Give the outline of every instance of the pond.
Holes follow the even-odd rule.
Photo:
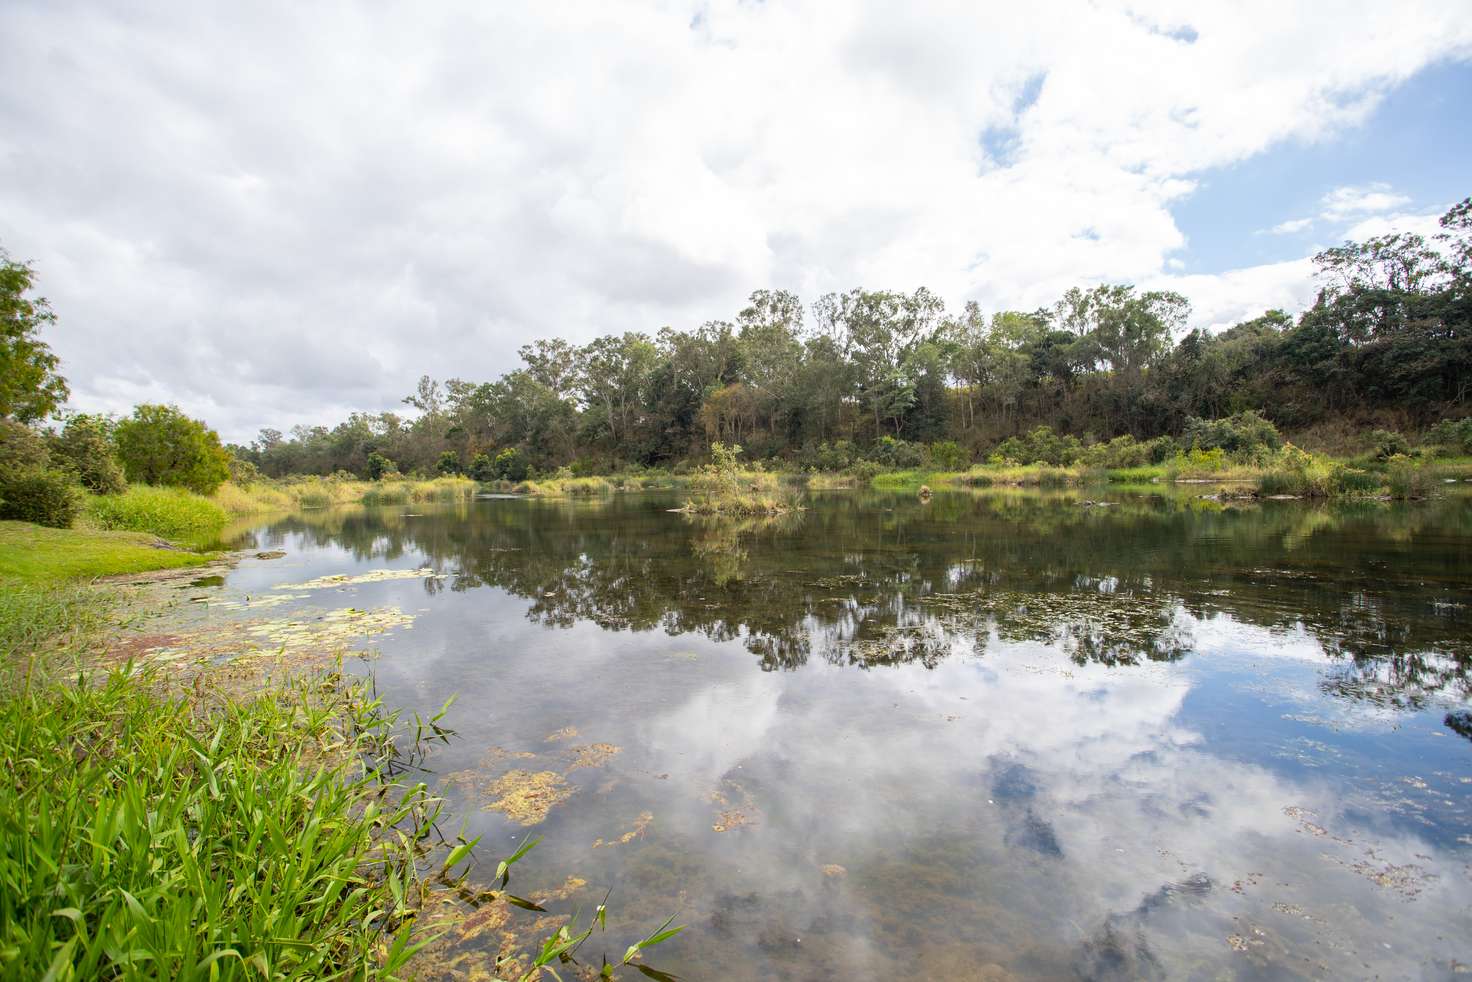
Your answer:
[[[1472,967],[1472,506],[1456,496],[1415,504],[1222,503],[1194,494],[1059,493],[813,494],[802,512],[771,521],[699,522],[668,511],[678,501],[655,493],[577,501],[512,499],[307,512],[249,530],[239,544],[287,556],[241,563],[218,590],[230,596],[278,597],[277,609],[385,611],[367,663],[386,702],[428,715],[456,695],[447,719],[457,735],[430,757],[428,779],[447,799],[445,834],[480,835],[481,876],[529,835],[543,841],[515,869],[513,888],[542,891],[553,914],[588,913],[611,890],[606,951],[612,956],[673,913],[686,931],[648,954],[650,966],[687,979],[858,979],[1451,977]],[[452,977],[473,978],[496,951],[498,931],[459,930],[435,963]],[[527,942],[549,922],[518,910],[506,928]]]

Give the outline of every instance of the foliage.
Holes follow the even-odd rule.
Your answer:
[[[45,441],[40,434],[29,426],[10,420],[0,419],[0,479],[9,474],[38,469],[44,469],[50,465],[50,457]]]
[[[468,472],[470,477],[477,481],[486,482],[498,479],[490,455],[483,452],[473,456]]]
[[[443,476],[455,476],[463,473],[463,468],[458,454],[452,450],[443,451],[436,463],[436,472]]]
[[[99,683],[32,685],[0,702],[0,748],[9,776],[0,789],[0,972],[11,978],[123,977],[140,970],[160,978],[375,977],[396,972],[411,953],[401,897],[403,882],[413,880],[414,841],[433,809],[423,787],[391,788],[357,761],[376,759],[391,723],[358,687],[300,686],[217,707],[151,694],[164,680],[134,677],[124,668]]]
[[[116,457],[108,420],[103,417],[75,413],[67,419],[61,432],[52,436],[48,443],[52,459],[76,475],[83,487],[96,494],[117,494],[125,490],[127,485],[122,468]]]
[[[1275,450],[1282,446],[1282,438],[1275,426],[1255,411],[1247,410],[1224,418],[1210,420],[1192,417],[1187,420],[1181,443],[1191,449],[1207,450],[1220,449],[1229,455],[1241,456],[1260,448]]]
[[[1443,420],[1428,431],[1425,442],[1455,454],[1472,454],[1472,416],[1454,420]]]
[[[366,472],[369,480],[378,481],[397,473],[397,469],[395,463],[381,453],[375,451],[368,454],[366,462]]]
[[[995,448],[989,458],[1001,463],[1020,464],[1042,463],[1057,466],[1069,466],[1077,462],[1083,448],[1078,438],[1071,436],[1059,437],[1049,426],[1038,426],[1024,436],[1008,438]]]
[[[892,469],[903,469],[921,467],[925,459],[925,452],[922,446],[884,434],[876,443],[866,458]]]
[[[29,468],[0,474],[0,519],[22,521],[59,529],[69,528],[79,513],[85,496],[72,475],[61,470],[42,468]]]
[[[137,483],[183,487],[200,494],[210,494],[229,477],[230,456],[221,445],[217,434],[203,423],[187,416],[174,406],[145,404],[137,407],[131,417],[121,420],[116,427],[115,442],[127,479]]]
[[[66,399],[69,393],[65,379],[57,374],[58,360],[47,344],[37,336],[42,329],[54,323],[55,316],[45,299],[28,297],[34,286],[34,271],[28,265],[14,261],[0,248],[0,419],[13,419],[23,423],[35,422],[50,416]]]
[[[506,448],[499,452],[494,459],[493,466],[493,473],[497,479],[515,482],[525,480],[529,474],[529,466],[524,454],[518,448]]]
[[[1398,432],[1382,429],[1372,430],[1370,437],[1373,445],[1373,453],[1378,459],[1385,460],[1395,456],[1408,456],[1411,452],[1410,442]]]
[[[201,543],[210,541],[219,534],[226,521],[225,509],[218,503],[182,488],[133,485],[123,494],[90,497],[87,502],[87,515],[101,529],[146,532],[169,540]]]
[[[937,470],[948,471],[955,471],[962,470],[969,466],[971,461],[969,452],[964,449],[955,440],[933,441],[928,448],[930,466]]]

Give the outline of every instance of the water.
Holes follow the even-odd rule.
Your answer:
[[[484,836],[478,854],[492,863],[532,833],[544,837],[512,881],[522,893],[565,887],[547,906],[556,914],[591,909],[610,887],[609,955],[674,913],[688,930],[651,953],[648,964],[689,979],[1322,978],[1448,978],[1472,966],[1472,742],[1451,725],[1472,697],[1472,508],[1456,497],[1411,506],[1278,503],[1232,508],[1196,498],[1111,494],[1105,505],[1068,493],[939,494],[927,504],[906,496],[841,491],[812,497],[805,513],[775,522],[690,523],[657,494],[581,501],[507,500],[307,513],[254,529],[243,542],[288,557],[240,565],[224,589],[259,596],[280,583],[428,564],[441,574],[312,590],[292,606],[400,607],[414,622],[376,637],[371,669],[387,702],[431,713],[453,694],[455,739],[431,758],[449,809],[446,831]],[[537,774],[556,802],[533,827],[484,806],[508,797]],[[494,951],[498,932],[458,932],[441,953],[463,973]],[[520,911],[509,926],[527,942],[548,923]]]

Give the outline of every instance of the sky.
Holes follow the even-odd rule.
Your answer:
[[[1274,306],[1296,311],[1313,300],[1312,255],[1324,246],[1391,230],[1434,231],[1436,216],[1472,191],[1472,23],[1463,0],[1384,2],[1068,3],[703,2],[409,5],[389,3],[113,4],[9,0],[0,5],[0,247],[32,265],[60,321],[50,335],[79,410],[125,412],[140,401],[173,402],[241,442],[261,428],[337,422],[351,411],[395,410],[421,374],[486,381],[518,366],[517,347],[540,336],[574,339],[732,318],[752,289],[789,288],[809,302],[830,290],[931,288],[956,309],[974,299],[987,311],[1047,305],[1070,286],[1116,281],[1183,292],[1193,303],[1190,325],[1218,329]]]

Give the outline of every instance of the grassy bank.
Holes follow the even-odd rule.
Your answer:
[[[0,521],[0,581],[47,587],[60,582],[200,565],[211,560],[213,556],[170,547],[151,534],[83,529],[53,529],[20,522]]]
[[[435,804],[422,787],[398,787],[382,779],[378,764],[394,753],[393,721],[358,683],[320,676],[245,696],[216,688],[206,674],[187,681],[121,668],[98,679],[72,676],[73,666],[91,661],[114,625],[115,590],[87,585],[92,577],[196,565],[212,557],[156,546],[150,534],[0,523],[0,667],[7,681],[0,708],[0,868],[0,977],[61,979],[146,976],[166,978],[375,977],[398,968],[413,951],[408,937],[419,835],[433,818]]]

